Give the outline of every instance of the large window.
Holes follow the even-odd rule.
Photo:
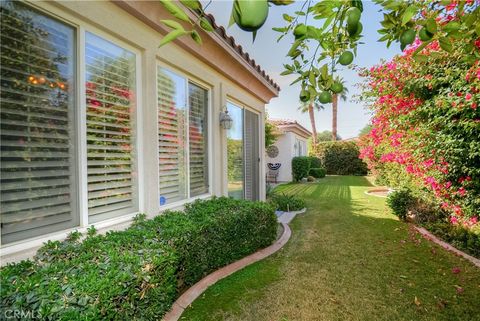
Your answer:
[[[1,80],[0,134],[1,154],[0,170],[1,242],[5,244],[71,228],[89,223],[93,223],[113,217],[138,211],[136,147],[135,137],[136,111],[136,54],[91,33],[85,31],[85,47],[82,43],[80,50],[85,52],[85,69],[80,71],[85,74],[85,101],[79,100],[75,81],[79,64],[76,56],[78,40],[75,36],[78,30],[18,1],[2,1],[0,5],[1,11],[1,62],[0,66]],[[88,190],[88,209],[80,213],[78,204],[83,190]],[[86,151],[78,147],[77,137],[86,137]],[[85,119],[85,133],[78,125]],[[84,102],[86,106],[86,112],[80,111]],[[81,170],[86,162],[87,172]],[[86,182],[84,186],[79,186],[79,182]]]
[[[88,190],[88,201],[89,223],[116,216],[137,211],[136,183],[137,171],[135,161],[135,85],[135,55],[124,49],[91,33],[87,33],[85,53],[86,69],[87,144]]]
[[[76,226],[79,220],[76,209],[75,174],[75,152],[74,143],[75,119],[74,115],[75,105],[75,30],[67,25],[31,9],[19,2],[13,1],[1,1],[1,113],[0,117],[1,151],[1,232],[2,244],[20,240]]]
[[[158,66],[157,80],[158,98],[158,132],[159,154],[159,202],[161,206],[184,200],[194,196],[205,194],[209,192],[208,151],[208,91],[182,77]]]

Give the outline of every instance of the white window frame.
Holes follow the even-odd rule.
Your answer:
[[[158,74],[159,68],[169,71],[180,77],[185,79],[186,101],[186,107],[189,111],[190,106],[189,101],[189,83],[192,83],[208,91],[207,97],[208,101],[207,106],[207,120],[208,124],[207,131],[208,157],[208,192],[203,194],[192,197],[190,197],[190,134],[188,130],[186,137],[186,154],[187,164],[186,169],[187,173],[186,178],[187,182],[186,187],[187,194],[186,198],[169,204],[159,205],[160,179],[158,175],[160,171],[160,165],[158,159],[159,151],[158,136],[156,142],[156,154],[157,160],[156,164],[157,172],[157,206],[159,212],[174,208],[177,208],[198,199],[206,199],[212,197],[213,171],[213,151],[214,151],[212,130],[213,131],[212,123],[213,117],[213,106],[212,97],[213,87],[207,83],[191,76],[187,73],[158,59],[156,62],[155,74],[156,88],[155,92],[156,112],[156,134],[158,135],[160,129],[158,119]],[[190,122],[190,113],[188,112],[186,117],[188,129]]]
[[[71,208],[79,218],[79,224],[71,228],[9,243],[4,245],[0,243],[1,257],[12,255],[39,247],[46,241],[63,240],[73,231],[86,232],[89,227],[94,226],[98,229],[106,229],[129,222],[138,214],[145,211],[144,202],[144,179],[143,148],[143,134],[140,130],[143,119],[142,88],[142,60],[143,56],[141,51],[110,33],[96,27],[50,4],[39,4],[29,1],[24,1],[24,4],[75,29],[76,59],[74,69],[76,73],[76,86],[74,106],[76,110],[75,114],[74,135],[71,141],[76,143],[75,152],[77,159],[74,170],[76,178],[76,185],[75,190],[77,191],[76,208]],[[94,223],[88,223],[88,184],[86,130],[85,59],[85,48],[86,32],[89,32],[132,52],[135,56],[136,61],[135,66],[135,102],[136,106],[135,113],[135,120],[132,124],[135,129],[135,157],[137,172],[136,184],[138,209],[134,212]]]

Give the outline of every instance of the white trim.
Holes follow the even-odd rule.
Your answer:
[[[86,226],[82,227],[75,227],[68,229],[43,235],[25,240],[21,240],[16,242],[9,243],[1,248],[1,253],[2,261],[4,256],[11,255],[25,251],[27,251],[32,248],[36,248],[43,245],[46,241],[64,240],[71,232],[78,231],[81,233],[85,233],[93,225],[97,230],[110,228],[120,224],[128,222],[132,220],[139,212],[134,213],[125,215],[103,221],[94,224],[90,224]]]
[[[79,205],[78,209],[80,218],[80,227],[88,226],[88,176],[87,153],[87,138],[86,131],[87,133],[86,116],[86,96],[85,79],[86,81],[85,72],[86,68],[85,61],[85,30],[81,25],[78,29],[78,58],[77,69],[79,82],[78,87],[79,92],[78,97],[79,101],[78,104],[78,130],[77,135],[78,139],[77,141],[79,153],[78,166],[78,171],[79,193],[78,197]]]

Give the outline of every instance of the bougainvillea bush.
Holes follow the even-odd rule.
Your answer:
[[[361,139],[361,156],[367,163],[371,171],[386,184],[395,187],[408,187],[418,195],[425,198],[439,206],[439,210],[449,213],[451,222],[455,224],[476,225],[480,209],[480,107],[480,38],[475,43],[476,49],[475,56],[465,57],[462,53],[462,47],[472,45],[460,37],[457,42],[451,44],[451,53],[440,49],[440,42],[434,41],[425,46],[418,40],[400,55],[390,61],[360,72],[365,79],[362,97],[368,102],[374,114],[372,131]]]

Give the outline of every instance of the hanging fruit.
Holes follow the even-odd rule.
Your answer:
[[[257,31],[265,22],[268,16],[268,9],[269,9],[267,0],[235,0],[233,6],[233,17],[235,22],[242,30],[252,32]]]
[[[319,94],[318,98],[319,102],[323,104],[326,104],[331,102],[332,100],[332,96],[330,92],[328,91],[323,91]]]
[[[344,51],[340,56],[338,61],[340,64],[345,66],[351,64],[354,58],[354,56],[352,52],[350,51]]]

